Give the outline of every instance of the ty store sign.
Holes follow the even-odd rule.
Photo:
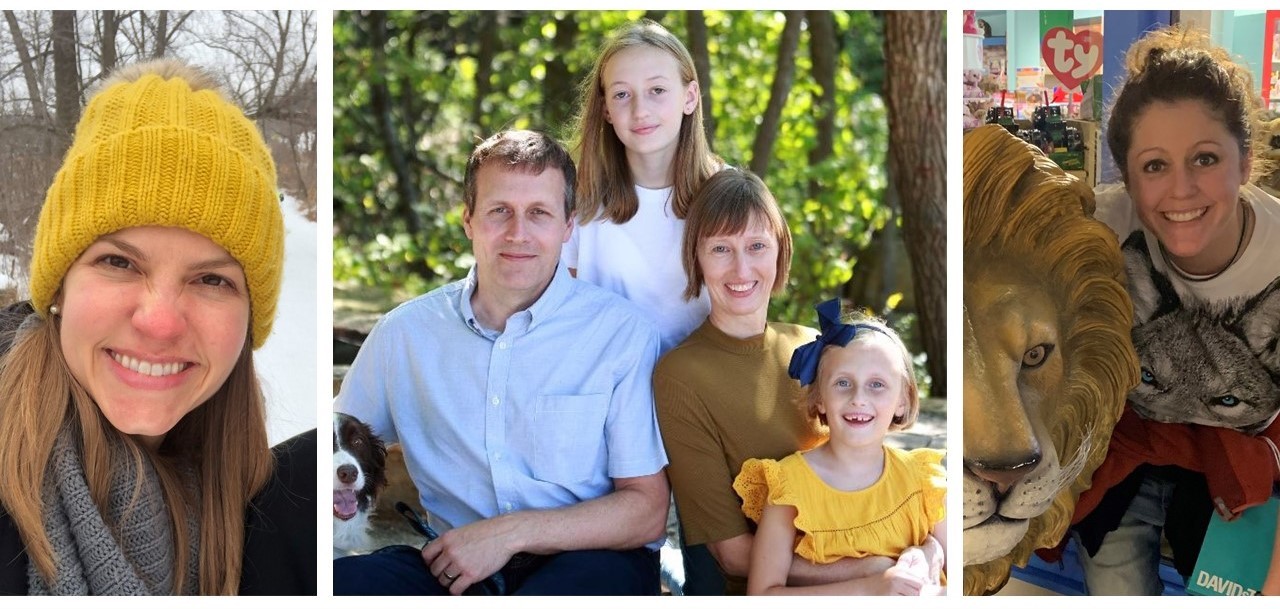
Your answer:
[[[1102,34],[1093,30],[1084,30],[1076,32],[1064,27],[1055,27],[1047,31],[1041,43],[1041,55],[1050,72],[1069,90],[1077,89],[1082,82],[1086,81],[1100,70],[1102,65]]]

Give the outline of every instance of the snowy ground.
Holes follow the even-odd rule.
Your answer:
[[[317,296],[316,223],[306,219],[297,210],[296,202],[287,197],[282,204],[286,234],[284,278],[272,334],[262,348],[255,353],[255,362],[268,404],[268,430],[270,441],[273,445],[302,431],[316,427],[317,397]]]

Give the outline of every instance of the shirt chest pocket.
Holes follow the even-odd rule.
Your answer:
[[[609,404],[608,394],[585,395],[551,395],[539,396],[536,405],[534,427],[536,435],[532,472],[533,478],[562,485],[573,485],[588,481],[605,472],[605,422]]]

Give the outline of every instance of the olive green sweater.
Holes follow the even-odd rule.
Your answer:
[[[654,373],[654,390],[659,424],[670,463],[668,471],[687,546],[726,540],[754,530],[741,510],[741,501],[731,486],[744,461],[749,458],[780,459],[796,451],[810,449],[826,437],[817,422],[807,416],[806,389],[788,376],[787,369],[794,349],[814,339],[818,332],[801,326],[770,322],[763,334],[743,340],[726,335],[707,321],[659,361]],[[745,579],[726,577],[729,592],[745,591]]]

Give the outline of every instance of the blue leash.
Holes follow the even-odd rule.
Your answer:
[[[433,542],[439,538],[439,534],[426,523],[419,514],[404,502],[396,502],[395,508],[409,523],[411,527],[425,537],[427,541],[424,546]],[[483,595],[504,596],[506,592],[505,578],[500,570],[484,580],[478,582],[467,589],[464,595]]]

